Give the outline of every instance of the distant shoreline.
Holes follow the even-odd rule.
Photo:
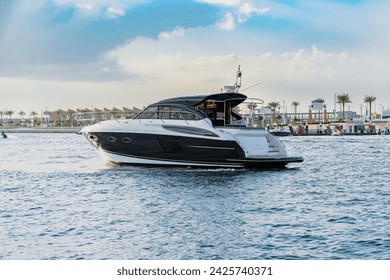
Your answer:
[[[10,129],[5,128],[4,131],[7,133],[52,133],[76,133],[82,128],[76,128],[78,127],[74,128],[8,128]]]
[[[64,128],[8,128],[0,129],[0,130],[4,130],[6,134],[21,133],[78,133],[81,129],[81,127],[68,127]],[[300,135],[287,135],[290,136],[330,136],[331,134],[325,132],[323,133],[316,133],[314,129],[310,129],[308,133],[304,133]],[[342,135],[349,136],[361,136],[378,135],[375,133],[345,133]],[[281,137],[285,137],[283,136],[278,136]]]

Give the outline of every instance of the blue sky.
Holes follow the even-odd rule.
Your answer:
[[[352,101],[351,109],[359,110],[365,95],[373,95],[377,97],[376,107],[390,107],[390,83],[388,76],[390,65],[390,22],[388,15],[390,11],[390,2],[382,0],[339,1],[333,0],[300,1],[242,0],[94,0],[1,0],[0,5],[0,81],[1,109],[23,110],[27,112],[33,110],[66,108],[140,106],[171,96],[211,92],[218,92],[222,86],[234,84],[236,67],[241,64],[243,75],[243,89],[262,81],[261,85],[244,92],[248,95],[262,99],[267,103],[275,101],[289,105],[293,101],[300,101],[302,111],[306,111],[311,100],[321,97],[333,108],[333,93],[349,93]]]

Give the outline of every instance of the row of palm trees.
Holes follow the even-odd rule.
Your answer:
[[[344,120],[345,118],[345,104],[350,103],[352,103],[349,94],[345,93],[341,93],[343,94],[336,95],[336,102],[342,106],[343,118]],[[368,95],[364,97],[364,103],[370,104],[369,105],[369,113],[370,119],[371,121],[372,111],[372,103],[376,101],[376,97],[372,95]],[[281,106],[279,102],[271,102],[267,104],[274,112],[276,108],[282,107]],[[301,104],[297,101],[293,101],[291,104],[291,107],[294,107],[294,112],[296,115],[297,111],[297,107]],[[326,101],[322,98],[318,98],[312,101],[314,103],[323,103]]]
[[[4,111],[0,111],[1,122],[2,120],[3,122],[3,115],[7,116],[10,119],[12,119],[12,114],[13,116],[15,112],[12,110],[6,110]],[[35,120],[37,118],[38,114],[37,112],[33,111],[30,112],[30,117],[31,117]],[[20,111],[19,113],[18,111],[18,115],[23,119],[26,114],[24,111]]]
[[[1,117],[3,114],[9,117],[10,118],[12,118],[12,116],[15,112],[12,110],[7,110],[3,111],[0,111]],[[30,116],[34,117],[38,116],[38,113],[34,111],[31,111],[30,114]],[[23,117],[27,114],[23,111],[21,111],[18,113],[21,118],[25,118]]]

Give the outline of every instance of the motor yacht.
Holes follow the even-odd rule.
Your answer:
[[[302,162],[303,158],[299,156],[288,156],[285,148],[281,141],[274,135],[262,128],[248,127],[246,120],[235,109],[242,103],[246,101],[247,96],[238,92],[241,82],[241,72],[239,68],[236,83],[233,87],[225,87],[224,92],[189,96],[183,96],[167,99],[151,104],[138,114],[131,118],[107,120],[85,127],[80,131],[104,159],[109,162],[119,164],[173,166],[224,168],[278,168],[285,167],[288,163]]]

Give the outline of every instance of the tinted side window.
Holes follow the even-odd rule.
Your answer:
[[[136,118],[141,119],[160,119],[165,120],[169,119],[194,120],[199,120],[205,117],[203,113],[199,112],[195,112],[188,109],[174,106],[169,106],[166,105],[162,106],[155,106],[149,107],[136,116]]]
[[[177,108],[172,108],[171,119],[178,119],[193,120],[197,120],[201,119],[200,117],[193,112],[185,110],[186,109],[175,107]]]
[[[157,119],[158,117],[158,108],[153,106],[146,109],[139,114],[138,113],[137,118],[142,119]]]
[[[159,106],[159,117],[162,119],[169,119],[171,118],[172,108],[169,106]]]

